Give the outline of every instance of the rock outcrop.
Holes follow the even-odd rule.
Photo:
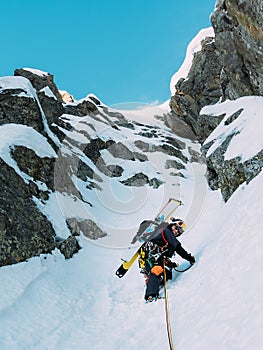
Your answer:
[[[248,184],[252,179],[260,173],[263,167],[263,150],[258,153],[246,161],[242,161],[240,156],[235,157],[231,159],[225,159],[225,154],[230,142],[235,135],[233,134],[225,139],[221,146],[216,149],[213,153],[206,158],[207,170],[207,178],[209,186],[212,190],[216,190],[220,189],[224,201],[228,200],[238,187],[244,183]],[[202,148],[205,155],[211,144],[208,144]]]
[[[66,258],[73,256],[80,248],[77,238],[69,233],[68,238],[60,238],[55,231],[51,222],[42,212],[37,203],[46,204],[57,185],[55,174],[67,179],[65,187],[60,189],[78,197],[79,192],[73,184],[69,173],[65,173],[65,168],[61,166],[61,161],[57,163],[55,157],[39,155],[34,149],[34,143],[37,150],[37,143],[32,140],[30,148],[30,141],[26,142],[23,135],[24,130],[35,130],[34,138],[39,132],[39,137],[43,136],[49,146],[55,155],[60,146],[60,141],[64,139],[68,130],[73,127],[59,117],[65,113],[65,106],[54,82],[52,75],[37,70],[25,69],[16,69],[14,77],[0,78],[0,126],[15,125],[14,132],[22,135],[13,140],[12,145],[12,138],[8,138],[10,145],[5,154],[0,155],[0,197],[1,201],[0,218],[0,247],[1,253],[0,266],[16,263],[37,255],[50,252],[57,247]],[[80,104],[82,110],[86,108],[85,100]],[[3,146],[7,136],[3,134],[1,139]],[[92,105],[92,111],[97,110],[95,101]],[[93,239],[99,238],[93,235]],[[80,109],[76,105],[76,110]]]
[[[259,96],[246,96],[233,101],[228,100],[217,106],[218,110],[217,115],[213,106],[208,106],[202,110],[207,113],[207,117],[211,119],[223,118],[220,124],[209,137],[202,146],[202,151],[206,158],[207,172],[206,172],[209,185],[213,190],[220,189],[224,200],[227,201],[239,186],[244,183],[248,184],[251,180],[261,172],[263,165],[263,154],[261,138],[260,125],[262,117],[261,112],[263,105],[263,97]],[[250,139],[250,134],[254,135],[254,140]],[[212,116],[208,112],[213,110]],[[227,111],[222,115],[223,110]]]
[[[203,143],[222,121],[225,113],[209,115],[200,112],[204,106],[223,102],[227,100],[235,100],[243,96],[263,96],[263,4],[261,0],[252,1],[248,0],[217,0],[215,11],[211,16],[211,20],[215,34],[214,38],[208,37],[202,41],[201,50],[195,53],[191,68],[186,79],[182,79],[177,82],[174,96],[172,96],[170,104],[172,112],[168,119],[181,120],[189,125],[199,141]],[[224,157],[229,141],[229,137],[215,152],[206,159],[208,169],[207,174],[209,184],[212,189],[221,189],[224,200],[228,200],[238,186],[244,182],[248,182],[262,170],[262,156],[260,152],[250,159],[243,163],[239,157],[226,161]],[[242,110],[238,110],[225,121],[226,125],[239,117]],[[204,156],[206,156],[208,144],[203,147]]]
[[[208,37],[202,41],[202,47],[201,51],[195,53],[192,65],[188,75],[187,79],[180,79],[176,85],[176,93],[171,97],[170,106],[173,114],[171,119],[176,119],[177,118],[185,122],[191,126],[192,130],[198,139],[200,140],[200,131],[202,131],[202,126],[198,123],[200,111],[204,106],[218,102],[222,94],[220,79],[221,65],[219,61],[214,40],[212,37]]]
[[[263,89],[263,4],[261,0],[252,1],[248,0],[218,0],[216,4],[215,10],[211,16],[211,20],[215,34],[214,38],[208,37],[202,41],[202,49],[194,55],[193,62],[190,70],[187,79],[182,79],[177,82],[175,95],[171,98],[170,106],[175,119],[179,118],[191,126],[199,141],[203,142],[220,122],[220,117],[212,122],[208,119],[200,118],[199,113],[202,107],[228,99],[232,100],[242,96],[251,95],[263,95]]]
[[[11,166],[7,165],[0,157],[0,199],[1,203],[0,210],[0,266],[16,263],[27,259],[33,256],[43,253],[49,253],[56,247],[55,240],[55,232],[51,224],[43,214],[38,209],[33,200],[31,183],[26,184]]]
[[[222,67],[221,73],[221,82],[224,92],[223,97],[229,99],[235,99],[242,96],[251,95],[263,95],[263,29],[263,2],[260,0],[218,0],[216,4],[216,8],[211,17],[212,24],[215,32],[215,44],[219,63]]]

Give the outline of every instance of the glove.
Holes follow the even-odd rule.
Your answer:
[[[175,262],[173,262],[168,258],[166,258],[165,261],[166,266],[170,268],[174,268],[178,266],[180,265]]]
[[[192,266],[195,262],[195,257],[194,256],[190,256],[189,260],[188,260]]]
[[[179,264],[175,262],[171,262],[171,266],[170,264],[171,268],[175,268],[179,266]]]

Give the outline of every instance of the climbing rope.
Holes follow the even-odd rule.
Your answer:
[[[165,306],[166,320],[167,332],[170,349],[170,350],[174,350],[171,327],[170,320],[170,312],[169,307],[168,292],[166,282],[167,282],[165,264],[165,260],[164,262],[163,268],[164,272],[163,271],[164,279],[164,284],[165,302]],[[182,270],[176,270],[178,269],[174,268],[175,271],[180,272],[184,272],[191,268],[193,266],[192,264],[186,268]]]
[[[165,304],[166,322],[168,338],[170,349],[170,350],[174,350],[173,342],[172,338],[172,334],[170,322],[170,314],[169,307],[168,292],[166,284],[166,277],[165,262],[163,267],[164,273],[163,271],[164,279],[164,284],[165,300]]]
[[[190,269],[193,265],[191,263],[188,267],[182,270],[179,270],[175,268],[173,269],[177,272],[181,272],[179,273],[184,272]]]

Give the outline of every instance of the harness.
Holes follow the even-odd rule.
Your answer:
[[[141,270],[140,272],[148,275],[150,272],[152,267],[156,264],[157,264],[158,260],[164,253],[169,243],[165,237],[164,229],[162,229],[162,235],[161,237],[165,244],[161,246],[151,241],[146,242],[140,249],[139,254],[138,263],[139,261],[139,267]]]

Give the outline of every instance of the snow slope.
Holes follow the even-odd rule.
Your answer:
[[[225,114],[225,115],[219,126],[212,132],[206,140],[205,143],[206,144],[213,140],[216,140],[208,150],[207,157],[211,154],[223,143],[227,136],[232,135],[236,136],[232,139],[225,155],[225,160],[231,159],[240,155],[242,163],[251,158],[263,149],[263,140],[262,136],[263,130],[262,120],[263,100],[263,96],[245,96],[232,101],[228,100],[223,103],[204,107],[201,111],[200,114],[216,115]],[[231,122],[227,122],[232,115],[240,110],[239,117]]]
[[[115,271],[121,263],[121,258],[129,258],[137,248],[117,248],[116,243],[111,236],[93,242],[80,237],[81,251],[68,261],[57,250],[51,255],[36,257],[27,262],[0,268],[0,349],[17,350],[85,350],[89,349],[102,350],[133,350],[137,348],[148,350],[169,349],[166,331],[164,304],[163,300],[150,304],[144,304],[144,281],[136,263],[122,280],[115,276]],[[263,226],[261,189],[263,185],[262,172],[247,185],[240,186],[227,203],[223,202],[219,191],[213,192],[208,189],[204,176],[204,166],[195,164],[194,177],[190,168],[187,178],[181,182],[180,192],[184,198],[185,205],[177,215],[187,217],[192,210],[196,211],[187,232],[182,236],[181,241],[186,250],[194,254],[197,261],[193,268],[182,274],[174,274],[173,280],[169,284],[169,296],[172,328],[174,344],[177,350],[196,350],[213,348],[223,350],[258,350],[263,348],[262,328],[263,310],[261,254],[263,242],[261,230]],[[55,200],[53,197],[49,204],[48,213],[53,219],[59,235],[65,228],[60,226],[63,211],[59,211]],[[149,217],[158,197],[158,191],[155,198],[150,196],[140,211],[142,216]],[[126,226],[134,227],[134,216],[121,214],[119,219],[122,225],[126,217]],[[234,122],[245,130],[244,114]],[[250,147],[250,154],[256,154],[258,142]],[[227,136],[227,132],[221,130],[218,135],[222,138]],[[214,105],[214,114],[221,105]],[[181,263],[181,267],[187,266],[183,261],[176,258]],[[124,193],[122,199],[125,204],[125,197],[130,193]],[[224,109],[232,108],[230,102]],[[190,204],[195,197],[194,207]],[[118,220],[116,212],[114,218]]]

